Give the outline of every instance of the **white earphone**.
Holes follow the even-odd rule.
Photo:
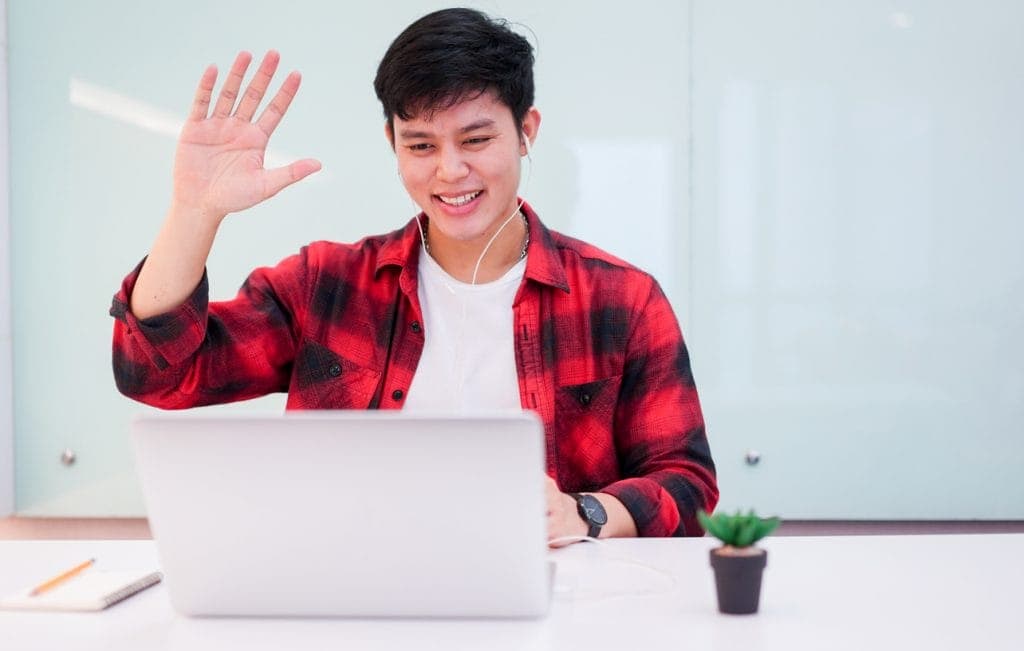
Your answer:
[[[500,233],[520,212],[525,201],[521,199],[515,210],[502,224],[492,236],[483,249],[475,265],[470,284],[475,285],[478,272],[483,259],[489,249]],[[527,158],[530,164],[527,178],[526,187],[528,187],[530,179],[532,176],[532,146],[529,137],[525,131],[521,131],[521,135],[527,152]],[[429,254],[426,244],[426,238],[418,214],[416,218],[418,228],[421,236],[421,243],[425,253]],[[398,172],[399,177],[404,183],[404,179],[401,174],[400,168]]]
[[[484,247],[476,261],[471,280],[469,285],[475,285],[478,272],[481,264],[487,252],[503,229],[519,214],[526,200],[520,200],[514,212],[506,218]],[[453,352],[454,360],[453,364],[456,381],[456,396],[463,396],[465,381],[465,371],[461,353],[461,348],[457,346]],[[467,302],[464,295],[461,302],[462,307],[455,338],[456,343],[462,340],[468,317]],[[532,146],[526,131],[520,131],[526,150],[526,156],[530,164],[528,170],[525,188],[529,187],[533,167],[532,156]],[[430,255],[425,234],[419,214],[415,217],[420,234],[424,255]],[[448,291],[454,295],[460,293],[448,283],[444,282]],[[404,179],[399,168],[398,175],[404,185]]]

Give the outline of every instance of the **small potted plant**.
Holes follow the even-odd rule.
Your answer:
[[[721,513],[712,516],[703,511],[698,512],[699,522],[705,531],[721,541],[722,545],[710,551],[710,561],[715,574],[719,611],[728,614],[750,614],[758,611],[762,573],[767,561],[767,551],[754,545],[757,541],[771,533],[780,523],[779,517],[761,519],[751,510],[745,515],[738,511],[732,515]]]

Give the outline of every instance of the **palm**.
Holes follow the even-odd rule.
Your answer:
[[[258,126],[234,117],[224,118],[212,118],[199,122],[187,122],[181,133],[175,158],[174,179],[175,194],[182,198],[200,202],[219,213],[228,213],[242,210],[258,203],[268,196],[264,172],[265,152],[269,138]]]
[[[288,185],[319,169],[319,162],[309,159],[297,161],[286,167],[269,170],[264,168],[265,151],[271,135],[285,113],[299,86],[300,75],[292,72],[257,120],[253,118],[277,67],[278,55],[272,51],[266,57],[244,93],[239,92],[242,80],[250,60],[248,53],[239,54],[226,80],[212,112],[208,115],[217,71],[212,66],[204,73],[189,117],[180,133],[174,168],[174,198],[176,202],[198,208],[205,213],[221,216],[250,207],[272,196]]]

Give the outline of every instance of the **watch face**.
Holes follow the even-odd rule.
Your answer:
[[[598,499],[591,495],[580,495],[579,507],[580,515],[585,518],[588,522],[601,526],[607,523],[607,513]]]

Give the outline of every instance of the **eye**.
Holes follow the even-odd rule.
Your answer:
[[[466,140],[464,144],[471,145],[481,145],[487,142],[493,138],[490,136],[478,136]]]
[[[415,143],[417,144],[408,145],[407,149],[413,152],[424,152],[429,150],[433,146],[428,143]]]

